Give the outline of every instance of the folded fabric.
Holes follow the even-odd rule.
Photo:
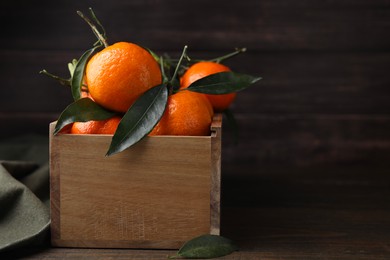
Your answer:
[[[41,244],[47,241],[50,223],[49,200],[49,178],[48,155],[48,143],[47,138],[32,136],[26,136],[18,138],[0,142],[0,252],[25,245],[32,245]]]

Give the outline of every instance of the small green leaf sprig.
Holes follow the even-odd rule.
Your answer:
[[[150,133],[161,118],[166,108],[169,96],[181,91],[189,91],[207,94],[226,94],[240,91],[250,86],[259,81],[262,77],[255,77],[250,75],[233,72],[223,72],[210,75],[194,82],[186,88],[180,90],[179,77],[187,68],[184,61],[189,65],[198,61],[190,59],[187,53],[187,46],[184,46],[181,56],[177,61],[173,60],[166,56],[159,56],[150,50],[146,48],[159,63],[161,68],[162,76],[162,84],[153,87],[142,94],[122,117],[105,156],[109,156],[119,153],[137,143]],[[104,120],[116,116],[116,112],[110,111],[96,103],[91,98],[82,98],[82,92],[88,92],[88,86],[84,85],[83,80],[86,65],[90,58],[97,50],[108,46],[105,29],[97,18],[92,8],[89,8],[90,18],[86,16],[81,12],[77,10],[77,14],[86,21],[97,38],[97,42],[93,43],[93,47],[84,52],[78,60],[74,59],[68,66],[70,74],[70,79],[61,78],[44,70],[39,72],[59,81],[61,85],[70,86],[74,102],[67,106],[58,118],[55,128],[54,135],[58,134],[62,128],[69,124],[76,122],[85,122],[93,120]],[[242,48],[224,56],[211,60],[215,62],[220,62],[225,59],[229,58],[246,51],[246,49]],[[228,112],[228,118],[232,118],[231,112]]]

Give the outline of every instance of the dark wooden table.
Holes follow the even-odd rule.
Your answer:
[[[221,259],[337,259],[390,259],[390,174],[388,170],[380,167],[334,166],[321,168],[279,169],[257,169],[256,174],[250,175],[241,166],[228,171],[237,173],[223,176],[222,219],[222,235],[233,239],[240,246],[241,250]],[[0,259],[14,259],[18,258],[35,259],[165,259],[169,255],[173,255],[176,251],[162,250],[95,249],[48,248],[27,248],[0,254]]]

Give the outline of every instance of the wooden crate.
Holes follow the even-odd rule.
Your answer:
[[[55,123],[50,123],[50,171],[51,205],[51,240],[54,247],[135,248],[177,249],[186,241],[196,236],[207,233],[220,234],[220,178],[221,150],[221,129],[222,119],[221,115],[215,115],[210,136],[161,136],[147,137],[133,147],[110,157],[105,157],[112,135],[78,135],[62,134],[53,136]]]

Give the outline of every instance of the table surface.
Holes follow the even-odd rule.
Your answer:
[[[221,230],[223,235],[235,241],[240,246],[240,251],[219,259],[339,259],[390,259],[390,171],[379,167],[342,166],[332,167],[289,169],[260,169],[250,176],[239,175],[240,167],[236,168],[237,175],[223,176],[222,191]],[[24,258],[29,259],[165,259],[176,252],[171,250],[96,249],[46,248],[33,247],[21,249],[0,254],[0,259]]]

